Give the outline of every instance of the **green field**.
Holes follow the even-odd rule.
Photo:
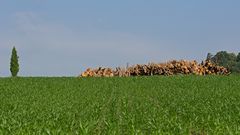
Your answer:
[[[43,134],[118,134],[122,135],[125,134],[240,134],[240,76],[234,75],[229,76],[208,76],[204,77],[194,76],[151,77],[108,78],[12,78],[0,78],[0,134],[20,134],[24,135]]]

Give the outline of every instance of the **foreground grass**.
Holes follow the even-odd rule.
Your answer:
[[[28,135],[37,134],[240,134],[240,76],[234,75],[232,76],[209,76],[205,77],[189,76],[160,77],[122,78],[26,78],[4,78],[0,79],[0,134],[30,134]]]

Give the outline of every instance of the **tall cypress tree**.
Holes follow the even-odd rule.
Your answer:
[[[16,77],[19,71],[19,67],[18,58],[19,58],[17,54],[16,48],[14,47],[13,46],[12,52],[10,66],[10,72],[11,70],[12,77]]]

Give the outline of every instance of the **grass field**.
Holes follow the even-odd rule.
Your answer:
[[[204,77],[192,76],[153,77],[107,78],[17,78],[13,79],[9,78],[4,78],[0,79],[0,134],[21,134],[25,135],[42,134],[130,134],[240,134],[240,76],[234,75],[229,76],[208,76]]]

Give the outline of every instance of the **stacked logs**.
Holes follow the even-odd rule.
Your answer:
[[[104,68],[100,67],[96,69],[94,69],[88,68],[86,71],[81,74],[81,77],[113,77],[114,76],[113,71],[113,70],[109,68]]]
[[[167,76],[171,75],[184,74],[189,75],[187,74],[204,75],[212,75],[210,74],[219,75],[228,75],[229,73],[228,69],[225,68],[221,66],[217,66],[209,61],[202,62],[201,64],[198,64],[197,61],[187,61],[183,60],[179,61],[174,60],[166,63],[155,64],[157,63],[152,63],[141,65],[138,64],[127,68],[121,68],[119,67],[114,70],[110,68],[104,68],[100,67],[96,69],[92,69],[88,68],[86,71],[81,74],[81,77],[111,77],[116,76],[120,77],[135,76],[144,76],[163,75]]]

